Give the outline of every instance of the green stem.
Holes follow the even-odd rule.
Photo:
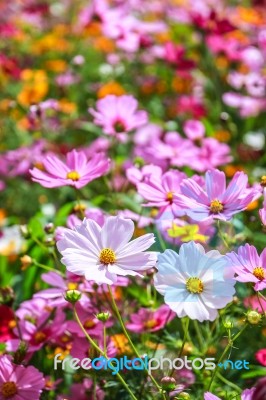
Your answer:
[[[188,335],[188,331],[190,319],[188,317],[185,322],[184,333],[183,341],[179,352],[178,358],[180,358],[182,355],[186,340]]]
[[[64,274],[60,271],[51,267],[45,265],[40,263],[35,260],[33,260],[33,265],[34,265],[41,268],[46,270],[49,271],[55,272],[61,275],[62,276],[64,276]]]
[[[200,329],[198,323],[198,321],[194,320],[193,322],[195,330],[196,330],[197,337],[199,342],[200,348],[202,350],[204,346],[203,341],[203,340]]]
[[[74,304],[73,309],[75,318],[84,334],[87,339],[93,348],[95,349],[103,356],[108,360],[109,360],[108,356],[106,354],[94,341],[87,332],[83,326],[83,325],[80,320],[76,310],[76,306]],[[130,395],[133,400],[138,400],[133,393],[127,384],[119,373],[115,374],[121,383],[125,388]]]
[[[162,250],[165,251],[166,249],[166,245],[164,241],[160,231],[159,228],[156,227],[157,236]]]
[[[134,352],[137,357],[137,358],[141,358],[139,353],[138,352],[131,339],[124,324],[123,320],[119,311],[111,289],[110,285],[108,285],[108,289],[112,304],[113,309],[119,321],[122,328],[123,332],[127,339]],[[158,384],[154,378],[146,368],[145,371],[149,377],[160,393],[162,393],[161,388]]]
[[[215,369],[213,374],[209,385],[208,390],[209,392],[211,389],[211,387],[218,369],[219,365],[222,361],[227,352],[229,351],[235,341],[243,332],[247,327],[248,326],[247,324],[242,327],[242,328],[238,333],[231,338],[230,337],[227,345],[218,361]]]
[[[217,228],[219,236],[223,242],[225,246],[229,251],[230,249],[230,247],[227,241],[225,240],[223,232],[221,231],[220,220],[217,220]]]
[[[242,389],[237,386],[237,385],[232,382],[231,382],[224,377],[218,372],[217,371],[217,375],[220,380],[224,383],[236,390],[237,392],[241,393],[242,391]]]

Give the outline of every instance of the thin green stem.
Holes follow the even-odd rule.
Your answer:
[[[41,268],[51,272],[51,271],[54,272],[55,272],[61,275],[62,276],[64,276],[64,274],[60,271],[51,267],[45,265],[40,263],[35,260],[33,260],[33,265],[34,265]]]
[[[234,389],[238,392],[241,393],[242,391],[242,389],[232,382],[228,380],[218,372],[217,371],[217,376],[221,381]]]
[[[188,317],[185,322],[184,333],[183,341],[179,352],[178,358],[180,358],[182,355],[186,340],[187,340],[188,332],[189,324],[190,320]]]
[[[215,369],[214,370],[208,389],[209,392],[211,389],[212,384],[216,375],[219,365],[223,360],[224,357],[230,349],[236,340],[243,332],[247,327],[248,326],[246,323],[238,333],[231,338],[230,336],[228,343],[218,361]]]
[[[220,220],[217,220],[217,228],[219,236],[223,242],[226,248],[230,250],[230,247],[228,243],[225,239],[223,232],[221,231]]]
[[[123,332],[127,339],[134,352],[137,357],[137,358],[141,358],[139,353],[132,341],[129,335],[125,326],[122,318],[118,308],[111,289],[110,285],[108,285],[108,289],[112,304],[113,309],[119,321],[122,328]],[[149,377],[160,393],[162,393],[161,388],[157,382],[147,369],[145,369],[145,371]]]
[[[162,250],[165,251],[166,249],[166,245],[164,241],[160,231],[159,228],[156,227],[156,230],[159,242]]]
[[[203,349],[204,345],[202,336],[198,323],[198,321],[194,320],[193,319],[193,324],[196,331],[197,336],[201,351]]]
[[[106,354],[96,343],[90,336],[85,329],[83,325],[80,320],[76,310],[76,306],[74,304],[73,309],[75,318],[85,336],[93,348],[97,350],[98,352],[108,360],[109,360],[108,356]],[[133,400],[138,400],[127,384],[119,373],[117,373],[116,376],[127,391],[130,395]]]

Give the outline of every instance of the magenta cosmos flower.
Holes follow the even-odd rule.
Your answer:
[[[218,309],[221,309],[231,302],[235,291],[234,286],[235,282],[231,278],[227,259],[215,250],[205,253],[204,247],[194,242],[190,242],[182,245],[178,254],[172,250],[166,250],[163,254],[159,254],[157,266],[158,272],[154,278],[155,287],[164,297],[165,302],[177,315],[180,318],[187,316],[191,319],[201,321],[207,320],[214,321],[218,314]]]
[[[104,132],[109,135],[115,136],[119,134],[128,132],[145,124],[148,122],[148,117],[146,111],[137,111],[138,103],[134,97],[130,95],[114,96],[116,95],[108,95],[102,99],[98,100],[96,104],[96,110],[90,107],[89,111],[94,117],[94,123],[102,127]]]
[[[117,276],[141,276],[138,271],[143,271],[155,266],[157,256],[155,252],[145,252],[155,241],[153,234],[146,234],[130,242],[134,232],[134,224],[132,220],[117,216],[107,218],[102,228],[94,221],[90,219],[84,219],[81,225],[75,226],[74,230],[65,229],[64,234],[64,238],[58,241],[57,245],[59,252],[63,255],[62,262],[70,272],[80,275],[84,275],[86,279],[94,281],[99,284],[103,283],[112,284],[117,282]]]
[[[83,187],[93,180],[105,174],[109,170],[110,161],[101,153],[96,154],[88,160],[84,152],[79,152],[74,149],[66,155],[66,162],[61,161],[56,155],[49,155],[42,160],[44,170],[41,170],[35,167],[30,172],[32,176],[32,180],[39,183],[43,186],[49,188],[64,186],[73,186],[78,189]]]
[[[225,220],[230,220],[234,214],[238,213],[247,208],[250,203],[262,195],[258,190],[251,188],[247,188],[248,179],[247,175],[242,172],[237,172],[226,189],[226,178],[224,172],[215,169],[207,172],[205,175],[206,191],[194,180],[190,178],[183,181],[180,185],[181,194],[174,195],[173,202],[180,208],[185,211],[187,215],[197,221],[201,221],[210,218]]]
[[[241,400],[253,400],[257,399],[258,400],[262,400],[262,398],[260,399],[256,397],[253,396],[256,388],[254,386],[253,388],[247,389],[242,392],[241,396]],[[204,396],[204,400],[222,400],[221,398],[209,392],[205,392]]]
[[[266,288],[266,249],[264,249],[260,256],[259,256],[255,247],[245,243],[245,246],[239,246],[238,253],[232,252],[227,254],[227,256],[230,261],[234,271],[237,275],[235,279],[241,282],[251,282],[255,284],[254,288],[257,292]]]
[[[173,203],[173,199],[175,194],[180,193],[180,185],[183,180],[187,177],[186,174],[176,170],[170,170],[162,175],[152,175],[144,182],[140,182],[137,186],[138,193],[146,200],[149,202],[143,206],[150,207],[159,207],[159,213],[169,212],[169,215],[176,216],[180,216],[184,215],[184,211],[183,211]]]
[[[174,314],[167,305],[162,305],[156,310],[152,310],[145,308],[140,308],[137,313],[132,314],[130,317],[130,321],[127,325],[127,328],[132,331],[137,333],[154,332],[164,328],[166,324],[172,320],[175,316],[175,312]]]
[[[42,373],[32,366],[25,367],[21,365],[17,365],[12,363],[10,356],[4,355],[0,357],[0,400],[36,400],[40,398],[40,395],[45,384],[45,381]]]

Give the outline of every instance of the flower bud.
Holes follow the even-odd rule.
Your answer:
[[[21,364],[25,357],[27,352],[28,346],[28,345],[25,341],[21,341],[18,348],[14,354],[14,358],[13,360],[15,364]]]
[[[0,304],[3,305],[11,306],[13,302],[14,298],[15,298],[13,289],[10,287],[4,287],[0,288]]]
[[[134,162],[133,162],[136,167],[141,167],[145,165],[145,163],[143,159],[144,158],[138,157],[137,156],[134,160]]]
[[[20,257],[21,265],[22,270],[24,270],[28,268],[29,266],[33,264],[33,262],[32,258],[28,255],[23,255],[25,256]]]
[[[107,322],[110,316],[109,312],[102,312],[98,314],[97,313],[96,317],[99,321],[103,322]]]
[[[44,231],[48,234],[50,234],[54,232],[55,228],[53,223],[51,222],[49,223],[47,223],[44,227]]]
[[[246,313],[246,315],[247,321],[252,325],[256,325],[260,323],[261,321],[262,316],[258,312],[254,310],[251,310]]]
[[[74,304],[78,301],[79,301],[82,295],[82,293],[80,291],[76,290],[68,290],[67,292],[66,290],[65,297],[64,295],[65,300],[73,304]]]
[[[173,391],[175,389],[176,385],[176,380],[172,377],[170,377],[166,376],[161,379],[161,383],[162,389],[168,392]]]
[[[31,233],[27,225],[20,225],[20,232],[22,236],[26,239],[30,238],[31,237]]]
[[[189,394],[185,392],[181,392],[178,396],[179,399],[189,400],[190,399],[190,395]]]
[[[225,329],[232,329],[234,325],[233,326],[233,322],[228,319],[226,319],[223,323]]]
[[[50,237],[49,237],[44,240],[44,244],[48,247],[53,247],[55,244],[55,239]]]

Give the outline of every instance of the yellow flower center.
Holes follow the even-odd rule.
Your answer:
[[[71,179],[73,181],[78,181],[80,178],[80,174],[76,171],[72,171],[68,172],[66,177],[67,179]]]
[[[220,200],[216,199],[214,200],[212,200],[210,204],[210,209],[212,213],[216,214],[222,211],[223,211],[224,208],[222,202],[221,204]]]
[[[257,267],[253,270],[253,274],[258,280],[262,281],[265,277],[265,272],[263,268],[261,267]]]
[[[73,282],[70,282],[67,284],[68,290],[76,290],[78,288],[78,284]]]
[[[168,201],[172,203],[173,199],[174,192],[171,191],[167,193],[166,198]]]
[[[40,343],[44,342],[47,336],[44,332],[37,332],[34,336],[35,341],[38,343]]]
[[[265,175],[261,177],[261,182],[260,183],[262,187],[266,187],[266,175]]]
[[[151,319],[144,323],[145,328],[150,329],[154,328],[157,324],[157,321],[155,319]]]
[[[197,277],[190,277],[186,282],[186,286],[187,290],[191,293],[196,294],[202,293],[203,289],[203,284],[201,280]]]
[[[115,253],[112,249],[108,248],[105,248],[101,250],[100,254],[99,259],[101,263],[106,265],[115,263],[116,259],[116,257]]]
[[[88,329],[93,328],[96,324],[93,320],[89,319],[85,321],[83,325],[84,327],[84,328]]]
[[[3,397],[7,399],[17,394],[17,387],[15,383],[13,382],[4,382],[0,389],[0,393],[1,393]]]

